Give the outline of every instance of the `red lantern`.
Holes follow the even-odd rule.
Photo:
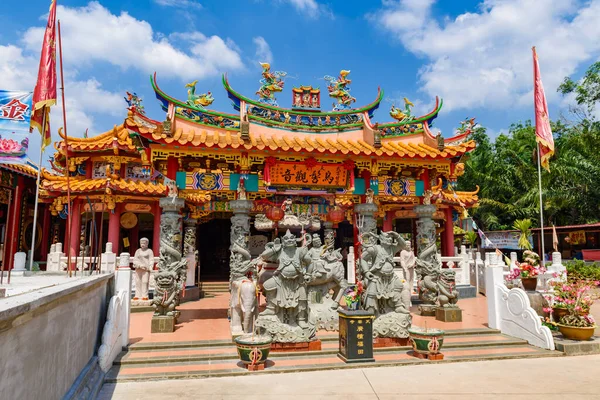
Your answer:
[[[280,207],[272,206],[267,210],[266,215],[266,217],[272,221],[276,223],[280,221],[284,218],[284,212]]]
[[[336,225],[344,220],[345,218],[343,209],[336,207],[334,207],[329,210],[328,215],[328,219]]]

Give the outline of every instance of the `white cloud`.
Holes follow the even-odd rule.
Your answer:
[[[322,15],[333,18],[334,16],[330,9],[325,5],[320,3],[315,0],[280,0],[278,1],[288,3],[294,7],[298,12],[311,18],[316,18]]]
[[[192,0],[153,0],[154,2],[155,3],[161,6],[181,8],[185,8],[200,9],[202,8],[202,6],[199,2]]]
[[[484,0],[476,12],[465,13],[453,19],[437,20],[432,14],[432,7],[436,0],[384,0],[382,9],[367,17],[376,25],[390,32],[411,52],[426,59],[426,63],[419,72],[423,91],[430,96],[439,95],[444,98],[444,105],[447,110],[480,107],[503,108],[532,103],[532,60],[531,47],[536,44],[544,84],[549,101],[554,102],[560,101],[556,89],[564,77],[573,73],[579,68],[597,59],[600,54],[600,25],[597,20],[600,13],[600,0],[583,1],[577,0]]]
[[[258,36],[253,38],[253,42],[256,47],[255,57],[257,62],[263,62],[272,63],[273,59],[273,55],[271,51],[270,47],[268,43],[262,36]]]
[[[155,33],[148,22],[136,19],[125,12],[116,16],[97,2],[90,2],[87,6],[75,8],[59,7],[58,12],[60,16],[65,63],[87,66],[95,62],[106,62],[124,69],[136,68],[146,73],[158,72],[162,76],[176,77],[183,80],[204,78],[217,75],[225,70],[237,70],[243,68],[239,50],[233,42],[224,40],[217,36],[207,37],[199,33],[188,33],[188,37],[193,37],[195,41],[183,41],[190,55],[178,47],[167,38]],[[39,51],[43,28],[30,28],[24,35],[24,43],[28,49]]]

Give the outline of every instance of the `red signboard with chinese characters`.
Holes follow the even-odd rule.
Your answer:
[[[314,186],[321,187],[346,187],[348,180],[348,171],[340,164],[333,164],[317,163],[308,167],[305,163],[283,162],[278,162],[270,168],[270,185],[283,185],[305,187],[310,187]]]

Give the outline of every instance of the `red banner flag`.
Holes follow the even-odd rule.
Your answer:
[[[47,25],[43,40],[37,82],[34,90],[33,99],[33,109],[31,117],[31,125],[30,132],[36,127],[42,136],[42,150],[51,142],[51,136],[49,122],[49,118],[50,106],[55,105],[57,97],[56,48],[55,50],[56,34],[55,24],[56,20],[56,0],[51,0]],[[42,127],[45,115],[46,126]]]
[[[536,127],[535,126],[536,136],[536,141],[538,142],[539,146],[541,164],[549,173],[549,159],[554,155],[554,142],[550,124],[547,104],[544,90],[540,74],[538,60],[535,48],[533,46],[534,78],[534,100]]]

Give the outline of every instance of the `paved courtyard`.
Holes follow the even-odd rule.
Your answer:
[[[600,399],[600,388],[596,379],[600,372],[600,355],[592,356],[524,359],[421,365],[406,367],[390,367],[293,373],[286,374],[198,379],[194,380],[170,380],[105,384],[98,399],[158,400],[192,398],[196,400],[229,400],[238,399],[283,400],[339,400],[354,399],[369,400],[414,399],[484,399]]]

